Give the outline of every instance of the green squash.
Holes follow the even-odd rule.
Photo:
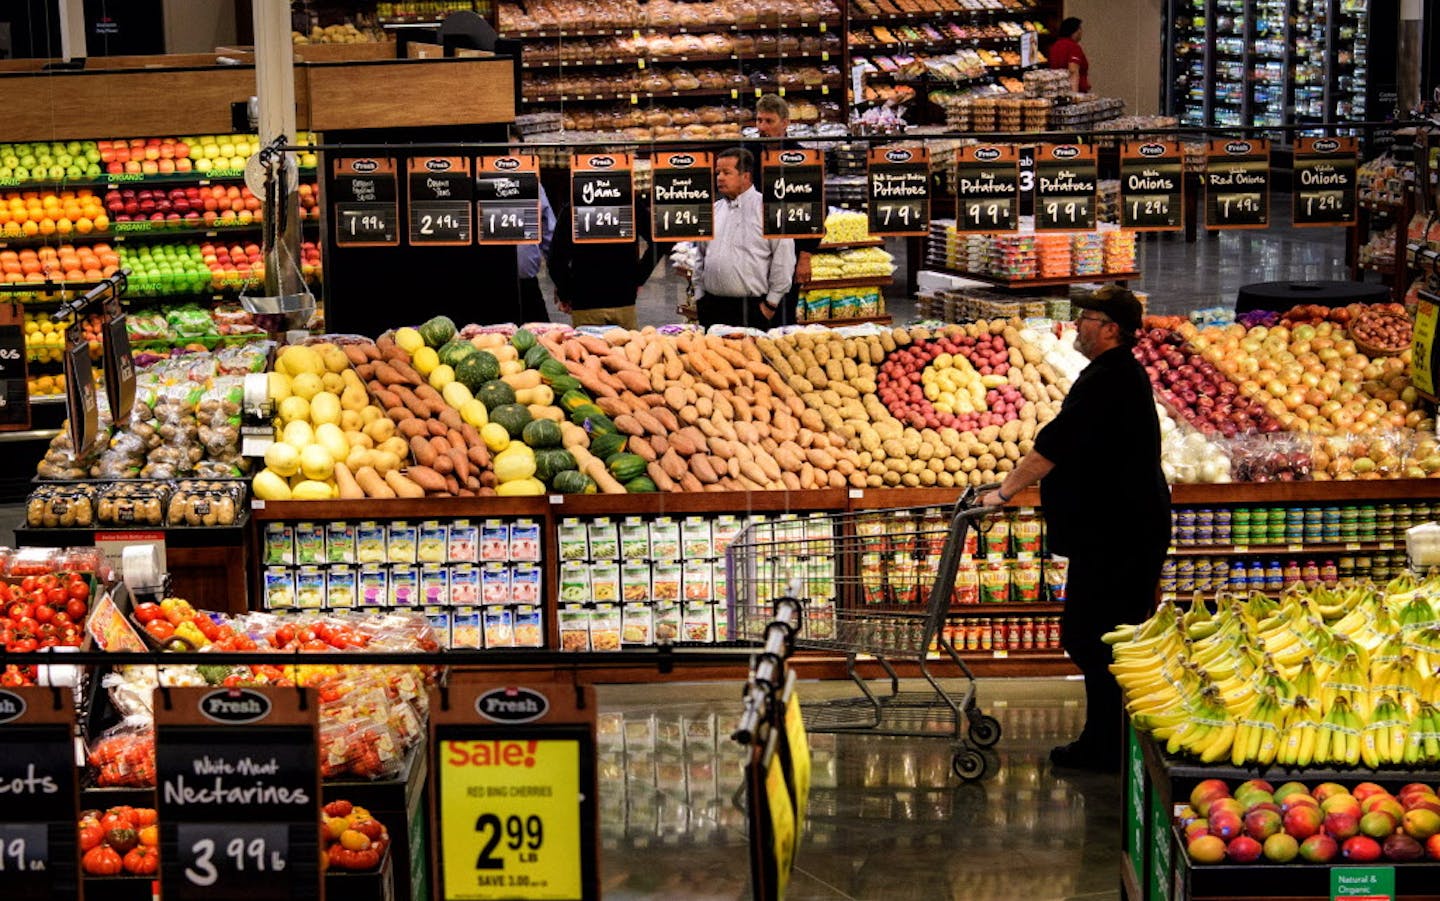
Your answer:
[[[564,494],[593,494],[597,492],[597,487],[590,477],[575,470],[571,469],[557,472],[554,476],[551,485],[554,490]]]
[[[593,434],[590,439],[590,450],[600,461],[607,461],[611,458],[625,449],[627,442],[626,436],[614,432]]]
[[[482,383],[479,389],[473,392],[476,398],[482,402],[488,410],[492,411],[498,407],[516,403],[516,398],[514,390],[510,385],[498,379]]]
[[[524,328],[518,328],[511,340],[511,343],[522,356],[537,344],[537,336],[529,330]]]
[[[544,419],[538,419],[530,421],[524,428],[521,437],[525,444],[534,449],[556,448],[562,445],[562,435],[560,427],[556,422]]]
[[[624,483],[624,487],[628,493],[654,493],[658,491],[658,487],[655,484],[648,476],[639,476]]]
[[[625,453],[618,453],[607,460],[607,467],[611,474],[619,481],[623,483],[647,474],[647,462],[637,454]]]
[[[477,353],[477,349],[468,341],[460,338],[454,338],[439,348],[438,356],[441,363],[456,368],[462,360]]]
[[[587,393],[578,388],[562,392],[558,404],[565,413],[570,414],[587,405],[593,405],[593,401]]]
[[[500,369],[498,359],[487,351],[476,350],[469,355],[464,357],[457,363],[453,365],[456,379],[474,392],[478,391],[487,383],[500,378]]]
[[[536,467],[535,477],[549,484],[554,484],[556,477],[565,472],[578,470],[578,465],[573,456],[568,451],[558,448],[548,448],[535,451]]]
[[[520,439],[526,426],[531,423],[533,419],[528,409],[520,404],[510,403],[500,405],[489,409],[489,421],[503,426],[512,439]]]
[[[417,328],[427,346],[434,348],[438,348],[455,338],[457,330],[455,324],[448,316],[435,316]]]
[[[548,383],[557,396],[563,396],[567,393],[578,391],[582,388],[582,383],[576,378],[568,374],[546,378],[542,371],[542,379]]]
[[[569,372],[564,363],[551,357],[547,357],[538,367],[542,379],[553,386],[553,379],[558,377],[569,376]]]
[[[524,353],[523,358],[525,364],[528,369],[538,369],[542,363],[553,358],[544,347],[537,344]]]

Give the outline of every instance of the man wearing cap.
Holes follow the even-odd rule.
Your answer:
[[[1113,771],[1121,765],[1123,742],[1120,689],[1107,668],[1112,656],[1100,637],[1120,623],[1139,622],[1153,611],[1161,566],[1170,544],[1170,493],[1161,468],[1159,426],[1150,381],[1132,352],[1143,314],[1134,293],[1114,285],[1102,287],[1077,303],[1075,348],[1091,361],[1074,382],[1058,415],[1035,436],[1034,448],[982,502],[987,506],[1006,504],[1019,492],[1039,480],[1050,552],[1069,557],[1065,610],[1062,621],[1062,645],[1085,677],[1086,723],[1078,740],[1050,752],[1056,766]]]

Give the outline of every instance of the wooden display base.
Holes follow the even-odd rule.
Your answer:
[[[835,319],[799,320],[799,325],[821,325],[835,328],[866,324],[873,324],[892,325],[893,319],[888,313],[877,316]]]

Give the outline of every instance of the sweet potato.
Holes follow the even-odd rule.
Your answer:
[[[398,432],[407,439],[418,437],[423,437],[428,435],[428,429],[425,421],[413,418],[400,422],[397,427]]]
[[[396,493],[372,467],[362,467],[355,472],[355,478],[357,483],[368,497],[386,499],[397,497]]]
[[[422,488],[428,491],[446,491],[446,481],[444,475],[428,466],[413,465],[404,470],[404,476]]]
[[[410,439],[409,444],[413,458],[420,465],[426,467],[433,467],[438,453],[429,440],[419,435]]]
[[[397,470],[393,470],[385,474],[385,480],[398,497],[405,498],[423,498],[426,491],[416,483],[403,475]]]
[[[678,485],[673,481],[659,462],[653,460],[647,464],[647,473],[660,491],[672,492],[679,490]]]

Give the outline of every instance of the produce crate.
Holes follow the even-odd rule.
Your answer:
[[[392,862],[393,898],[397,901],[424,901],[429,898],[428,795],[425,787],[428,767],[427,745],[423,740],[410,749],[401,772],[395,779],[382,781],[360,780],[325,781],[322,785],[322,804],[342,799],[365,808],[388,829],[391,840],[389,855]]]
[[[1207,901],[1211,899],[1285,898],[1289,901],[1329,901],[1331,870],[1361,866],[1345,860],[1326,865],[1296,862],[1284,865],[1248,864],[1190,865],[1184,839],[1173,823],[1176,807],[1187,805],[1190,792],[1201,780],[1220,779],[1231,785],[1259,777],[1277,784],[1294,779],[1313,786],[1326,781],[1349,785],[1368,780],[1392,791],[1412,782],[1434,782],[1434,771],[1310,768],[1298,770],[1201,764],[1168,756],[1152,738],[1129,730],[1130,740],[1124,772],[1125,817],[1122,838],[1121,884],[1126,901]],[[1440,901],[1440,862],[1398,863],[1378,860],[1373,867],[1395,868],[1395,901]]]
[[[83,880],[84,896],[87,901],[150,901],[159,894],[155,887],[158,883],[158,877],[144,876],[116,876],[106,877],[84,876]]]

